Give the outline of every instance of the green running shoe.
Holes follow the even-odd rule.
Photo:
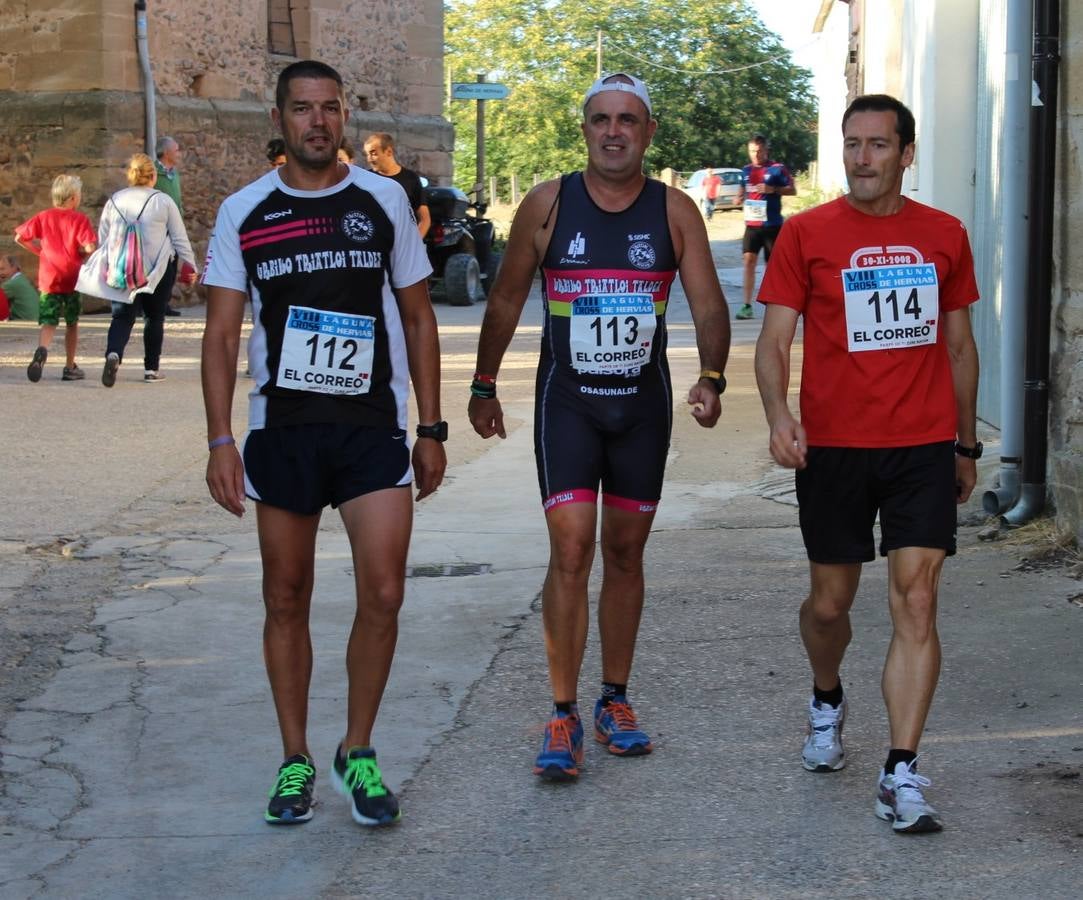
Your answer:
[[[287,759],[280,767],[276,781],[270,793],[270,800],[264,819],[270,824],[298,824],[309,821],[313,816],[312,807],[315,803],[314,797],[315,769],[308,757],[298,754]]]
[[[396,824],[401,818],[398,800],[383,782],[374,749],[354,747],[344,756],[341,743],[336,750],[332,773],[332,782],[338,791],[351,799],[351,813],[354,821],[361,825],[372,827]]]

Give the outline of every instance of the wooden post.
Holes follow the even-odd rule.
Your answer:
[[[476,104],[476,191],[475,202],[481,204],[485,203],[485,146],[484,142],[485,122],[485,101],[478,99]],[[479,73],[476,77],[477,83],[484,83],[486,77],[484,73]]]

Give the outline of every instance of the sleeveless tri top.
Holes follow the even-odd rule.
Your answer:
[[[542,267],[545,308],[541,363],[543,369],[555,364],[559,373],[587,383],[641,377],[647,368],[665,366],[665,311],[677,268],[666,211],[666,188],[659,180],[647,179],[637,199],[621,212],[604,212],[589,196],[580,171],[561,178],[557,218]]]

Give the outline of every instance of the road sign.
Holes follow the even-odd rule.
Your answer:
[[[477,82],[469,82],[457,83],[453,82],[451,86],[451,100],[499,100],[507,98],[510,92],[507,86],[499,83]]]

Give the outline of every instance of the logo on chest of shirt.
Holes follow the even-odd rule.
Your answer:
[[[906,265],[912,265],[924,263],[924,256],[917,248],[907,245],[876,245],[859,248],[851,254],[850,268],[855,269],[859,268]]]
[[[272,212],[264,215],[264,221],[272,221],[283,217],[292,215],[292,209],[288,209]]]
[[[569,243],[566,254],[560,260],[560,265],[575,264],[585,264],[589,262],[589,258],[586,257],[586,240],[580,231],[575,236]]]
[[[345,213],[341,223],[342,232],[352,240],[359,243],[365,243],[371,240],[375,232],[375,226],[367,215],[358,211]]]
[[[637,268],[643,270],[650,269],[655,265],[656,259],[656,254],[652,245],[645,240],[637,240],[629,246],[628,253],[628,259],[631,264]],[[637,234],[631,237],[639,237]]]

